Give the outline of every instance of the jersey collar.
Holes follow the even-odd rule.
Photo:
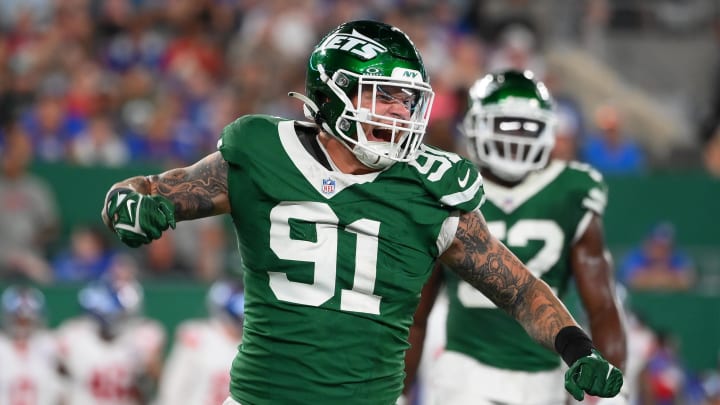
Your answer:
[[[485,194],[490,201],[500,209],[507,214],[511,213],[540,191],[559,176],[561,172],[565,169],[566,163],[562,161],[556,160],[550,163],[545,169],[534,172],[530,174],[520,183],[513,187],[505,187],[486,179],[484,184]]]
[[[278,131],[281,143],[288,156],[298,170],[313,187],[326,199],[330,199],[346,188],[356,184],[362,184],[374,181],[380,175],[381,171],[358,175],[343,173],[339,171],[330,170],[317,161],[304,147],[299,139],[295,130],[294,121],[281,121],[278,125]]]

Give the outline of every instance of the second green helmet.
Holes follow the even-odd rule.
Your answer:
[[[480,166],[485,167],[504,180],[515,181],[522,179],[531,172],[546,167],[555,141],[555,116],[551,96],[542,82],[536,80],[530,71],[508,70],[486,75],[472,86],[469,92],[469,107],[462,126],[470,157]]]

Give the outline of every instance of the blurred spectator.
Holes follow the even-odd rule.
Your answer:
[[[525,23],[519,22],[513,22],[507,24],[500,32],[496,50],[492,53],[488,63],[488,71],[497,71],[510,69],[519,70],[531,70],[540,78],[545,77],[545,63],[543,58],[539,51],[538,38],[534,28]]]
[[[74,66],[70,76],[70,83],[65,93],[64,102],[66,107],[67,115],[71,117],[78,117],[84,121],[94,115],[104,112],[104,103],[105,99],[103,98],[104,84],[108,81],[108,77],[97,62],[90,60],[88,55],[88,59],[81,60]]]
[[[202,72],[213,77],[218,77],[222,72],[224,63],[221,52],[211,35],[212,31],[203,5],[199,2],[173,2],[168,9],[168,16],[178,29],[169,44],[161,62],[161,68],[166,74],[182,76],[187,69],[198,69]]]
[[[711,137],[705,142],[703,154],[704,166],[707,172],[714,177],[720,178],[720,124]]]
[[[638,400],[640,393],[641,376],[657,347],[657,338],[655,332],[635,313],[628,309],[626,311],[626,330],[628,341],[628,356],[624,373],[624,381],[628,386],[623,388],[623,392],[628,394],[629,404],[638,404]]]
[[[148,119],[147,124],[141,133],[134,133],[130,135],[128,142],[132,157],[136,161],[171,164],[173,161],[177,164],[192,163],[203,151],[198,149],[197,141],[199,140],[197,135],[182,116],[179,100],[175,100],[168,96],[164,96],[157,104]]]
[[[53,0],[3,0],[0,4],[0,27],[5,28],[13,28],[19,21],[28,20],[32,26],[37,27],[47,24],[51,17],[53,6],[52,7]]]
[[[650,405],[685,405],[683,400],[687,383],[686,372],[679,358],[678,342],[674,336],[667,332],[658,332],[657,337],[658,344],[642,373],[640,403]]]
[[[440,68],[436,79],[433,83],[433,88],[435,95],[430,123],[430,130],[425,139],[425,143],[450,151],[465,153],[465,147],[459,144],[465,140],[457,136],[458,134],[457,128],[467,107],[467,91],[484,71],[485,57],[485,45],[472,35],[455,35],[448,50],[444,49],[445,53],[434,52],[439,59],[436,63],[445,65],[449,59],[457,62],[446,68]]]
[[[103,227],[80,225],[74,228],[70,236],[70,245],[68,249],[59,253],[52,263],[54,279],[61,282],[85,282],[98,279],[106,273],[110,267],[115,253],[111,250],[107,236],[107,230]]]
[[[58,368],[58,346],[54,334],[45,328],[45,313],[46,307],[44,295],[35,288],[23,286],[9,286],[0,297],[2,308],[2,333],[0,333],[0,403],[9,405],[22,404],[55,405],[61,403],[62,384]]]
[[[186,277],[190,275],[192,270],[179,260],[178,253],[175,243],[175,236],[173,232],[165,232],[161,237],[150,244],[141,248],[141,257],[140,262],[144,277],[156,278],[157,277],[165,278],[176,277]]]
[[[152,19],[148,13],[142,14],[139,6],[133,6],[134,1],[126,0],[111,0],[102,2],[98,30],[105,46],[100,49],[100,56],[108,69],[114,72],[125,72],[134,68],[141,68],[155,71],[159,70],[167,45],[168,38],[160,32],[162,27],[152,25]]]
[[[720,10],[715,9],[716,13],[713,19],[713,38],[716,50],[714,53],[715,56],[713,62],[712,78],[709,82],[710,89],[713,89],[710,95],[710,100],[706,103],[701,104],[705,109],[699,130],[699,134],[702,141],[709,145],[713,137],[717,138],[718,130],[720,127]]]
[[[232,89],[218,89],[208,96],[208,100],[198,107],[194,119],[194,124],[201,133],[203,139],[203,143],[199,145],[199,149],[208,153],[216,148],[218,134],[220,134],[225,126],[237,118],[237,112],[240,104],[239,95]]]
[[[706,401],[704,405],[720,405],[720,367],[707,374],[703,380],[703,387],[706,394]]]
[[[318,38],[316,14],[311,11],[318,8],[317,0],[304,0],[293,2],[289,2],[281,0],[268,0],[259,3],[248,9],[238,33],[241,40],[236,45],[242,48],[241,52],[245,53],[260,49],[267,49],[276,57],[281,59],[294,60],[302,59],[308,50],[310,50]]]
[[[568,91],[561,77],[560,73],[554,70],[548,70],[545,76],[545,82],[550,93],[554,95],[556,118],[556,136],[555,145],[552,154],[553,158],[567,161],[578,160],[579,147],[585,140],[585,116],[580,102],[572,95]]]
[[[625,259],[620,268],[619,279],[629,288],[639,290],[687,290],[693,287],[695,279],[694,267],[689,257],[675,247],[675,233],[674,226],[669,223],[660,223],[654,227],[645,239],[640,247],[632,251]]]
[[[22,123],[32,142],[34,155],[38,160],[46,162],[55,162],[65,160],[68,155],[70,141],[86,126],[79,116],[71,116],[64,101],[61,97],[51,94],[42,94],[34,106],[22,116]]]
[[[599,131],[588,138],[582,150],[582,157],[584,161],[592,165],[605,174],[625,174],[642,172],[645,168],[645,157],[642,148],[625,134],[622,127],[621,115],[615,106],[607,104],[598,108],[595,113],[595,123]]]
[[[55,240],[59,226],[56,208],[56,197],[46,183],[27,172],[32,156],[31,146],[27,136],[18,125],[12,125],[5,139],[4,149],[1,154],[0,193],[0,276],[7,276],[11,274],[20,274],[40,282],[48,282],[52,276],[46,260],[48,245]]]
[[[87,166],[97,165],[104,166],[121,166],[127,163],[130,156],[128,148],[125,142],[116,133],[110,120],[106,115],[96,115],[89,120],[88,127],[75,138],[71,143],[70,154],[72,161]]]
[[[561,160],[570,161],[577,160],[578,146],[581,135],[580,123],[577,117],[569,109],[558,106],[556,109],[556,116],[557,120],[555,130],[555,144],[552,151],[552,158]]]
[[[175,230],[168,230],[157,240],[142,249],[142,268],[148,273],[144,274],[151,277],[168,277],[189,276],[198,280],[209,281],[214,281],[222,274],[225,268],[226,237],[221,217],[209,217],[194,221],[179,222]]]
[[[173,233],[179,260],[192,270],[192,276],[196,279],[208,282],[217,280],[225,270],[226,266],[225,253],[227,249],[227,237],[221,217],[208,217],[200,220],[179,223]]]
[[[242,339],[242,331],[244,315],[244,295],[239,282],[224,280],[213,284],[209,290],[206,301],[210,318],[189,320],[185,321],[178,326],[173,346],[168,357],[159,388],[158,404],[176,404],[193,405],[220,404],[229,396],[230,372],[231,363],[227,360],[233,358]]]
[[[161,371],[165,336],[164,328],[159,322],[142,316],[143,290],[131,272],[119,271],[110,274],[104,280],[91,282],[81,289],[78,296],[80,306],[84,312],[82,316],[69,319],[61,324],[58,331],[60,341],[62,370],[66,377],[66,387],[68,394],[68,404],[140,405],[149,403]]]

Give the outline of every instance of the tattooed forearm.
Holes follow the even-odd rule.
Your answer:
[[[158,175],[142,176],[133,177],[114,184],[108,192],[107,196],[119,188],[128,188],[145,195],[152,194],[159,194],[165,196],[174,203],[175,211],[175,219],[179,221],[203,217],[230,212],[230,207],[227,182],[228,170],[228,165],[219,152],[215,152],[189,167],[173,169]],[[103,222],[112,229],[112,224],[108,217],[105,208],[101,213]]]
[[[517,319],[531,336],[546,347],[553,348],[555,335],[562,327],[575,324],[568,312],[545,283],[532,276],[520,261],[501,243],[491,235],[483,218],[478,211],[461,215],[460,221],[454,242],[443,256],[443,260],[462,278],[479,290],[500,307]]]
[[[509,270],[508,266],[512,259],[512,254],[505,249],[500,249],[495,245],[485,223],[480,215],[471,215],[465,214],[461,220],[456,235],[456,240],[459,244],[460,249],[456,249],[452,266],[467,282],[479,289],[499,306],[503,308],[512,308],[516,301],[523,298],[522,289],[526,289],[530,278],[526,277],[522,281]]]
[[[137,176],[122,181],[113,185],[111,188],[111,190],[118,188],[129,188],[139,193],[144,194],[150,194],[150,184],[145,176]]]
[[[228,165],[218,151],[189,167],[173,169],[159,175],[148,176],[151,194],[160,194],[171,200],[175,205],[176,220],[184,220],[198,218],[222,213],[229,212],[229,206],[227,181]]]

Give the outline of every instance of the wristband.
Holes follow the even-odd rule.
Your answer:
[[[560,330],[556,336],[554,345],[556,350],[568,366],[572,365],[580,358],[591,355],[594,348],[592,341],[584,331],[578,327],[574,326],[567,326]]]

